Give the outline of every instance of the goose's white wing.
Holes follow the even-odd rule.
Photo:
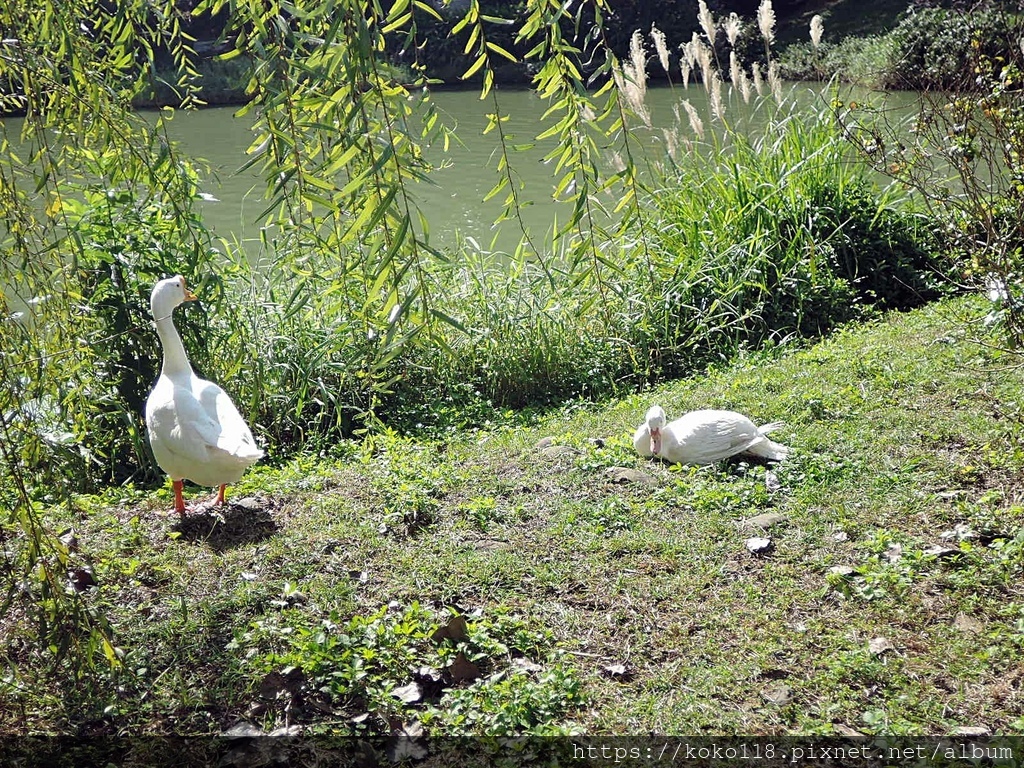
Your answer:
[[[189,479],[201,484],[215,486],[236,481],[247,468],[264,454],[256,445],[249,429],[226,393],[217,385],[193,376],[187,381],[175,381],[162,376],[147,402],[147,424],[154,453],[160,466],[175,479]]]
[[[730,411],[701,410],[690,412],[667,425],[663,431],[661,457],[676,463],[707,464],[728,458],[747,449],[752,445],[763,439],[753,422],[740,414]]]
[[[247,424],[226,392],[216,384],[201,379],[196,381],[200,386],[199,400],[203,405],[203,410],[212,417],[196,426],[203,431],[203,435],[219,450],[243,459],[262,457],[263,451],[258,448]]]

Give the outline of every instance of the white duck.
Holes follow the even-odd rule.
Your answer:
[[[248,468],[265,454],[256,444],[249,428],[226,392],[219,386],[195,375],[172,319],[172,311],[182,303],[198,298],[186,287],[185,279],[180,275],[156,282],[151,295],[151,311],[163,349],[162,371],[146,402],[146,422],[149,439],[157,464],[171,477],[176,511],[183,516],[186,510],[182,494],[184,479],[218,488],[217,504],[224,505],[226,484],[236,482]]]
[[[640,455],[646,457],[657,456],[672,463],[691,464],[709,464],[742,453],[773,460],[784,460],[790,449],[767,438],[767,433],[782,426],[780,422],[770,423],[758,428],[748,417],[736,412],[721,410],[694,410],[667,424],[665,410],[656,405],[647,410],[645,422],[634,433],[634,447]]]

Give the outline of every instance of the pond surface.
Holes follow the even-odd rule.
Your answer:
[[[488,201],[483,200],[498,180],[499,143],[496,130],[485,134],[488,112],[495,110],[491,98],[481,101],[477,90],[437,92],[431,95],[446,124],[454,128],[458,137],[446,150],[439,144],[425,148],[426,157],[437,169],[430,174],[435,184],[417,183],[410,188],[415,201],[430,223],[430,243],[440,248],[451,247],[462,238],[470,238],[485,250],[513,251],[522,236],[518,221],[505,221],[496,226],[507,188]],[[257,168],[239,171],[250,158],[245,152],[254,140],[252,115],[237,117],[238,108],[218,107],[191,112],[178,112],[170,122],[170,132],[189,155],[204,159],[213,171],[201,190],[216,199],[201,203],[202,217],[215,236],[242,243],[251,260],[259,254],[259,215],[267,209],[266,184]],[[564,223],[572,213],[570,204],[554,202],[552,196],[556,183],[555,164],[543,158],[557,144],[554,138],[536,142],[535,137],[549,127],[553,118],[542,118],[549,104],[529,90],[499,90],[500,111],[509,118],[503,125],[513,171],[524,187],[520,195],[522,220],[540,248],[555,222]],[[654,126],[648,129],[635,120],[630,134],[642,151],[634,159],[641,169],[665,161],[669,142],[682,144],[695,138],[680,102],[689,100],[709,132],[715,128],[704,89],[697,84],[686,88],[650,87],[645,98]],[[759,134],[769,110],[755,110],[726,87],[726,114],[731,128]],[[789,84],[790,96],[811,110],[823,107],[834,93],[821,83]],[[884,94],[886,105],[898,114],[910,114],[919,97],[913,93]],[[8,137],[19,136],[21,119],[5,119]],[[609,172],[620,143],[608,141],[606,160]],[[850,99],[880,99],[884,96],[857,91]],[[611,209],[618,201],[607,196],[601,201]],[[677,156],[685,161],[686,149],[680,149]]]
[[[455,127],[460,141],[451,143],[446,153],[440,145],[427,148],[427,158],[438,168],[431,175],[437,185],[414,184],[414,199],[430,221],[430,242],[439,247],[451,246],[460,236],[473,238],[484,249],[513,250],[520,236],[519,223],[509,220],[496,227],[494,223],[501,213],[505,190],[486,203],[483,199],[498,180],[499,145],[496,130],[485,135],[486,113],[494,109],[492,100],[480,101],[477,91],[440,91],[432,95],[447,124]],[[207,224],[217,235],[246,242],[251,254],[258,231],[257,216],[266,209],[265,183],[257,170],[237,171],[248,160],[245,151],[253,141],[252,117],[236,118],[234,108],[213,108],[175,115],[170,130],[189,153],[209,161],[216,174],[205,190],[219,201],[204,203],[203,214]],[[570,206],[552,200],[555,185],[554,162],[544,162],[544,155],[555,146],[554,138],[538,143],[533,139],[551,124],[542,120],[548,104],[528,90],[499,91],[500,109],[510,117],[504,125],[507,145],[534,145],[530,149],[510,152],[512,167],[524,185],[522,215],[533,236],[542,240],[555,221],[565,221],[571,213]],[[687,98],[696,109],[708,129],[712,128],[705,91],[697,85],[687,89],[666,87],[649,89],[646,100],[654,128],[636,127],[632,134],[644,149],[645,161],[660,162],[666,155],[665,130],[675,130],[680,138],[694,138],[680,101]],[[792,87],[795,97],[811,106],[822,106],[829,96],[820,84],[799,84]],[[738,98],[726,108],[731,123],[758,128],[758,116]],[[614,147],[608,147],[608,163],[611,168]],[[676,109],[683,115],[683,126],[678,127]]]

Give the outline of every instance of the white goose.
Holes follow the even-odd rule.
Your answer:
[[[767,438],[767,433],[780,427],[782,423],[776,422],[757,427],[748,417],[736,412],[721,410],[698,410],[690,412],[667,424],[665,411],[656,404],[647,411],[645,422],[634,433],[634,447],[642,457],[656,456],[672,463],[693,464],[708,464],[743,453],[767,459],[782,461],[787,456],[790,449]]]
[[[184,478],[205,486],[218,487],[217,504],[224,505],[226,485],[237,481],[248,468],[265,454],[256,444],[249,428],[226,392],[219,386],[195,375],[172,319],[173,310],[181,304],[198,298],[186,287],[185,279],[180,275],[156,282],[151,295],[151,310],[163,350],[162,371],[146,402],[146,422],[149,439],[157,463],[172,479],[175,510],[183,517],[186,510],[182,494]]]

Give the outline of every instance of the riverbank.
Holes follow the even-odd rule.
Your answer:
[[[826,8],[810,9],[778,18],[778,59],[782,76],[792,81],[840,81],[869,88],[930,91],[974,89],[975,70],[981,59],[1020,63],[1022,53],[1018,44],[1019,17],[1000,8],[966,13],[957,9],[925,8],[907,12],[903,6],[879,0],[868,14],[862,4],[839,0]],[[247,91],[252,73],[252,61],[245,53],[223,61],[214,55],[230,49],[228,45],[206,40],[194,46],[201,54],[193,61],[201,86],[201,101],[207,105],[242,105],[252,97]],[[431,45],[424,49],[423,72],[435,88],[479,90],[479,78],[463,80],[467,65],[460,47],[448,33],[449,26],[433,20],[429,23]],[[697,19],[684,23],[667,19],[657,22],[671,43],[667,69],[651,65],[648,75],[652,82],[671,83],[681,80],[677,48],[688,40]],[[170,85],[179,78],[167,61],[151,78],[151,87],[134,98],[135,107],[149,108],[180,103],[180,94]],[[493,63],[494,83],[508,87],[530,87],[534,72],[519,52],[516,63],[502,59]],[[751,18],[742,25],[739,49],[742,66],[757,64],[766,72],[768,66]],[[607,35],[618,58],[628,59],[628,40],[634,28],[646,33],[652,22],[623,27],[623,19],[616,19]],[[409,84],[417,80],[410,62],[405,60],[404,52],[387,55],[381,65],[388,79]],[[811,18],[817,10],[823,17],[823,39],[812,44],[808,34]],[[497,41],[511,51],[519,51],[513,36]],[[718,53],[728,59],[728,50]]]
[[[384,738],[396,727],[429,737],[519,733],[948,734],[964,728],[1017,733],[1024,727],[1024,708],[1014,671],[1021,649],[1024,448],[1018,435],[1024,391],[1008,355],[977,341],[981,303],[963,297],[848,329],[805,349],[755,354],[703,376],[605,404],[569,406],[533,418],[467,430],[441,442],[383,436],[338,446],[331,456],[300,456],[281,468],[258,467],[230,492],[229,509],[169,519],[170,494],[112,490],[102,497],[78,497],[73,510],[50,511],[48,524],[72,542],[77,589],[111,620],[124,669],[79,680],[69,695],[63,675],[47,670],[46,652],[26,646],[0,689],[5,733],[217,734],[246,722],[263,732],[286,726],[304,734],[345,733]],[[730,408],[786,426],[773,436],[794,451],[779,467],[731,462],[699,469],[659,465],[635,456],[630,439],[647,406],[657,400],[674,416],[696,407]],[[6,636],[20,635],[17,610],[4,617]]]

